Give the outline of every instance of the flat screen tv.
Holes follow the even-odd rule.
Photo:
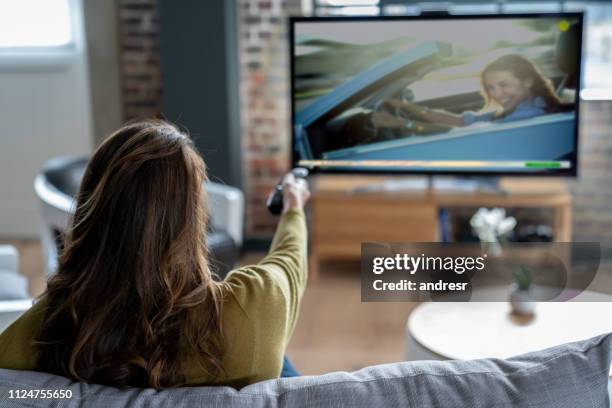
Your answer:
[[[292,103],[292,165],[327,172],[364,172],[475,175],[544,175],[577,176],[578,124],[583,13],[556,13],[552,14],[458,15],[410,17],[297,17],[290,20],[291,91]]]

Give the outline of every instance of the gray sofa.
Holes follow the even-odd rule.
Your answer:
[[[609,407],[608,380],[612,351],[612,334],[609,334],[504,360],[491,359],[468,361],[429,361],[397,363],[370,367],[351,373],[341,372],[318,376],[305,376],[265,381],[237,390],[227,387],[196,387],[157,391],[150,389],[118,389],[106,386],[74,383],[65,378],[42,373],[0,369],[0,406],[55,407],[175,407],[354,407],[511,407],[600,408]],[[36,390],[61,390],[71,398],[15,398],[18,392],[23,396]]]

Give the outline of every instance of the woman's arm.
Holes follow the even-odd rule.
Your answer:
[[[305,217],[303,208],[310,195],[307,183],[304,179],[297,179],[290,173],[285,176],[283,183],[283,213],[272,242],[269,253],[258,265],[269,265],[273,264],[281,267],[283,272],[282,281],[287,284],[287,288],[289,292],[290,324],[292,330],[296,320],[301,298],[306,286],[307,276],[307,231]]]
[[[309,195],[306,183],[302,181],[296,181],[292,175],[284,178],[283,189],[284,208],[268,254],[259,264],[244,266],[230,272],[224,281],[224,296],[225,302],[222,310],[223,332],[228,348],[224,361],[227,377],[240,386],[280,376],[287,345],[295,328],[299,313],[299,306],[306,286],[307,276],[307,234],[306,221],[303,207]],[[192,383],[197,383],[202,374],[198,372],[192,376]]]
[[[253,320],[258,322],[257,327],[270,338],[279,335],[283,337],[283,347],[291,334],[297,320],[300,301],[306,286],[307,276],[307,229],[303,207],[310,195],[306,182],[302,179],[297,180],[290,174],[285,177],[283,184],[283,197],[284,209],[271,245],[268,255],[257,265],[246,266],[231,272],[225,281],[233,287],[233,294],[243,309]],[[270,334],[280,329],[282,333]]]
[[[388,99],[386,102],[411,114],[424,121],[432,123],[458,127],[464,126],[463,116],[442,110],[436,110],[421,106],[416,104],[395,99]]]
[[[292,208],[283,213],[272,242],[269,253],[257,266],[276,265],[280,268],[279,280],[287,284],[291,293],[292,303],[298,303],[305,288],[307,279],[307,265],[306,261],[307,243],[307,234],[304,210],[300,208]]]

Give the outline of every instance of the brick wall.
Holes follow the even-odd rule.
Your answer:
[[[161,77],[159,65],[159,21],[157,11],[157,0],[118,0],[119,36],[119,44],[121,68],[121,82],[124,120],[154,117],[159,115],[161,111]]]
[[[237,11],[240,70],[240,87],[244,181],[246,200],[246,234],[250,237],[269,236],[273,231],[276,220],[268,214],[264,204],[265,197],[288,167],[289,137],[289,79],[286,71],[287,51],[286,15],[300,13],[300,0],[237,0]],[[125,120],[155,116],[159,116],[161,109],[161,78],[159,64],[159,21],[157,13],[156,0],[118,0],[118,15],[119,19],[123,108]]]
[[[273,231],[277,220],[268,214],[264,201],[266,196],[289,166],[290,130],[288,59],[288,40],[286,15],[300,15],[301,0],[238,0],[238,32],[239,43],[241,114],[243,137],[244,184],[246,196],[246,233],[250,236],[269,236]]]
[[[246,200],[246,233],[248,237],[271,236],[276,221],[265,210],[264,198],[288,166],[289,142],[289,86],[287,52],[286,16],[300,14],[300,0],[237,0],[240,71],[240,87],[244,181]],[[581,241],[612,241],[612,134],[612,102],[584,102],[582,110],[580,179],[568,183],[574,195],[574,239]],[[158,30],[159,26],[155,0],[119,0],[120,38],[122,85],[125,119],[159,115],[161,107]]]
[[[579,178],[574,182],[569,183],[573,196],[573,214],[574,218],[573,227],[573,236],[575,241],[598,241],[612,243],[612,101],[592,102],[583,102],[581,112]]]

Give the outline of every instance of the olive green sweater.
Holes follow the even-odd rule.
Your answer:
[[[231,272],[221,286],[224,300],[221,317],[224,345],[223,365],[226,373],[215,380],[194,363],[195,359],[185,356],[187,381],[189,385],[210,384],[227,384],[238,388],[252,383],[279,377],[282,367],[285,349],[294,329],[298,317],[300,301],[306,285],[307,275],[306,253],[307,241],[307,232],[304,214],[302,210],[290,210],[282,216],[269,253],[259,264],[240,268]],[[33,342],[37,335],[45,312],[43,298],[17,320],[0,335],[0,368],[23,370],[33,370],[36,365],[36,349]]]

